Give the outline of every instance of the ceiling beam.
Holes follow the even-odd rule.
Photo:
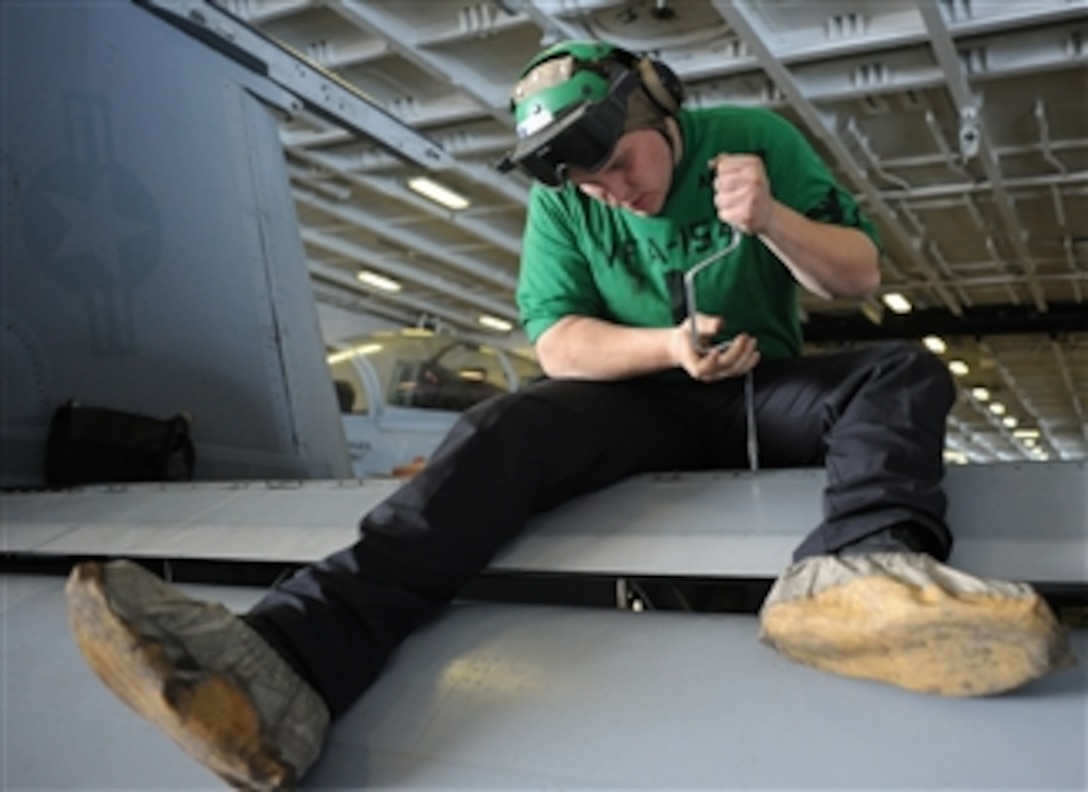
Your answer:
[[[371,303],[384,305],[410,313],[414,318],[405,324],[413,324],[421,317],[437,318],[463,328],[474,329],[478,328],[478,322],[472,317],[461,311],[452,310],[448,307],[413,295],[401,292],[395,293],[378,293],[368,289],[341,268],[311,260],[309,264],[309,273],[315,280],[335,285],[339,288],[367,298]]]
[[[478,238],[516,257],[520,256],[522,246],[520,237],[501,231],[493,225],[464,211],[451,211],[411,191],[399,181],[388,177],[370,176],[356,173],[349,168],[342,157],[310,151],[300,147],[287,147],[288,154],[317,168],[319,172],[333,174],[352,184],[409,205],[415,209],[436,219],[464,229]]]
[[[1047,309],[1045,296],[1035,276],[1037,267],[1024,241],[1023,224],[1016,215],[997,160],[989,133],[979,110],[981,102],[972,92],[962,59],[943,16],[942,10],[935,0],[919,0],[918,7],[928,32],[932,49],[944,75],[948,92],[960,116],[960,148],[966,160],[976,155],[992,188],[995,203],[1004,225],[1004,235],[1011,243],[1026,277],[1028,287],[1036,308],[1044,313]]]
[[[401,16],[376,4],[347,0],[338,0],[327,5],[328,9],[359,29],[386,41],[403,57],[437,78],[448,82],[473,98],[488,114],[505,123],[509,123],[507,106],[509,101],[506,87],[466,67],[463,60],[450,54],[428,48],[417,27],[410,24]]]
[[[388,258],[375,257],[362,246],[337,236],[313,229],[303,229],[301,238],[305,244],[352,262],[365,264],[382,274],[413,285],[428,292],[453,300],[477,310],[512,321],[518,320],[512,299],[508,301],[495,299],[491,293],[479,292],[470,286],[455,282],[414,265]],[[401,301],[407,296],[400,296]]]
[[[482,263],[476,258],[451,251],[448,247],[427,236],[424,231],[414,231],[401,227],[392,227],[388,218],[367,211],[357,204],[343,203],[328,200],[314,193],[297,188],[292,191],[297,203],[319,211],[348,225],[363,229],[395,247],[409,249],[446,266],[471,282],[507,292],[512,294],[516,288],[516,276]]]
[[[960,313],[963,309],[956,297],[940,283],[940,275],[920,252],[921,240],[908,234],[896,216],[896,211],[883,199],[864,169],[843,142],[839,133],[805,93],[795,76],[778,58],[770,42],[771,37],[750,0],[711,0],[713,6],[745,43],[757,59],[762,69],[775,84],[814,135],[826,146],[857,189],[864,195],[872,212],[882,221],[882,230],[896,240],[951,313]]]
[[[1053,355],[1064,387],[1069,397],[1072,408],[1081,429],[1084,439],[1088,440],[1088,413],[1085,408],[1085,397],[1075,384],[1071,366],[1066,353],[1062,345],[1051,339],[1050,348]]]
[[[452,158],[438,145],[367,99],[357,88],[328,72],[319,65],[266,36],[243,21],[203,0],[136,0],[152,13],[249,69],[261,74],[294,96],[313,111],[330,119],[367,138],[393,155],[428,169],[443,169],[452,166]]]
[[[1027,414],[1039,430],[1043,439],[1049,448],[1036,447],[1052,456],[1062,457],[1054,438],[1052,428],[1041,414],[1034,401],[1010,369],[1002,360],[997,350],[990,344],[984,341],[979,344],[979,348],[985,357],[989,360],[1000,377],[1005,390],[1012,394],[1019,403],[1021,414]],[[1007,396],[1002,396],[1002,403],[1009,407]]]

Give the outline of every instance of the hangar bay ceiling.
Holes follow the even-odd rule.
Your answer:
[[[1088,8],[1086,0],[949,0],[830,2],[822,0],[491,0],[225,0],[222,9],[303,58],[377,109],[396,134],[381,139],[347,130],[310,105],[282,120],[282,139],[317,299],[404,325],[431,324],[512,348],[524,347],[512,301],[529,182],[501,175],[493,167],[514,140],[507,93],[524,61],[545,44],[564,38],[598,38],[662,58],[685,80],[691,107],[727,103],[774,108],[801,128],[879,225],[886,244],[881,297],[861,305],[803,297],[807,345],[814,350],[892,337],[926,339],[953,369],[962,390],[949,424],[949,453],[954,461],[1084,460],[1088,455]],[[448,209],[415,191],[422,175],[451,190],[466,204]]]

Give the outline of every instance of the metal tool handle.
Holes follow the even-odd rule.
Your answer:
[[[740,234],[730,226],[731,237],[729,242],[726,246],[700,261],[683,275],[684,287],[685,308],[689,322],[692,347],[697,352],[707,351],[700,341],[697,325],[697,307],[695,287],[695,277],[703,270],[733,252],[738,246],[741,240]],[[729,344],[726,342],[721,348]]]
[[[700,272],[734,251],[740,243],[740,235],[735,228],[730,227],[731,236],[729,244],[699,262],[684,274],[684,289],[685,307],[689,323],[692,348],[697,352],[705,352],[711,349],[724,349],[732,342],[728,341],[708,349],[701,343],[697,326],[697,304],[695,288],[695,278]],[[750,470],[755,471],[759,469],[759,452],[754,399],[754,373],[751,369],[745,374],[744,393],[746,417],[747,451]]]
[[[755,471],[759,470],[759,449],[756,424],[754,397],[754,369],[749,369],[745,376],[745,401],[746,417],[747,451],[750,470]]]

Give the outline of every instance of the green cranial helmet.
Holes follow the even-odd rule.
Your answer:
[[[580,104],[599,102],[608,96],[614,74],[609,75],[609,69],[620,65],[616,57],[617,50],[614,46],[600,42],[572,41],[554,45],[537,54],[523,69],[513,92],[511,102],[519,137],[526,137]]]
[[[515,118],[518,143],[499,166],[505,172],[519,166],[533,178],[551,187],[563,184],[570,166],[593,171],[606,163],[623,132],[644,127],[662,128],[664,118],[679,111],[680,86],[668,68],[607,43],[592,41],[568,41],[549,47],[535,56],[523,69],[511,97],[511,108]],[[674,82],[665,85],[660,78],[663,73]]]

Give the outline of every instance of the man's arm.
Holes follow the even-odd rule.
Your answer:
[[[759,238],[791,271],[797,281],[810,292],[824,298],[863,299],[874,294],[880,284],[879,253],[876,246],[868,236],[858,229],[817,222],[776,201],[767,223],[759,234]]]
[[[698,352],[692,348],[688,321],[673,328],[639,328],[620,325],[592,317],[570,315],[561,319],[546,330],[535,343],[537,357],[545,373],[555,379],[617,380],[642,376],[674,368],[684,368],[694,379],[709,382],[743,374],[758,363],[759,355],[754,338],[742,333],[724,350]],[[709,339],[721,330],[721,318],[699,315],[698,328],[701,337]]]
[[[859,229],[814,221],[776,200],[771,192],[763,161],[756,155],[721,155],[711,164],[715,171],[715,203],[719,218],[747,234],[756,235],[791,271],[797,281],[810,292],[825,298],[836,297],[862,299],[873,294],[880,285],[879,251],[870,238]]]

